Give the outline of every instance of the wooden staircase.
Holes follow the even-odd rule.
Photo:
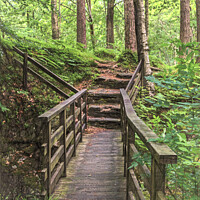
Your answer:
[[[132,75],[132,73],[120,73],[118,68],[117,65],[104,65],[103,68],[100,64],[100,70],[101,74],[99,77],[95,79],[94,84],[91,90],[88,91],[88,119],[89,125],[93,126],[106,128],[111,129],[121,128],[120,127],[120,93],[119,89],[122,88],[126,88],[127,85]]]
[[[150,129],[145,124],[137,115],[134,110],[132,105],[138,92],[138,87],[143,84],[143,75],[142,60],[139,64],[125,89],[117,89],[116,85],[120,86],[117,80],[121,82],[122,87],[124,82],[128,79],[129,75],[125,74],[117,74],[120,73],[112,69],[112,65],[103,68],[103,73],[95,84],[88,94],[86,89],[80,91],[71,97],[40,116],[44,138],[44,142],[42,146],[43,164],[43,169],[41,172],[41,177],[44,185],[42,196],[51,197],[58,199],[80,200],[91,199],[110,199],[114,200],[137,199],[142,200],[146,199],[157,200],[165,200],[165,186],[166,164],[177,164],[177,156],[167,145],[148,141],[150,139],[155,139],[159,137]],[[137,146],[135,142],[136,134],[144,144],[151,155],[151,166],[138,164],[136,168],[130,170],[133,155],[138,153]],[[108,81],[116,84],[110,84],[110,89],[103,87],[103,78],[105,73]],[[143,189],[139,187],[141,181],[144,183],[145,189],[150,194],[143,194]],[[59,119],[59,126],[55,130],[53,125],[55,119]],[[53,148],[55,143],[58,145],[55,153]],[[93,126],[87,129],[87,117],[89,124]]]

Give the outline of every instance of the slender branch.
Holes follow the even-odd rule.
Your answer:
[[[123,2],[124,1],[120,1],[116,3],[115,2],[114,7],[119,4]]]
[[[76,2],[72,1],[74,0],[69,0],[75,5],[77,5]]]
[[[124,20],[124,15],[123,14],[117,6],[116,8],[119,12],[123,18]]]
[[[69,7],[65,5],[61,4],[60,5],[62,6],[69,9],[70,10],[76,13],[76,11]]]
[[[16,8],[8,1],[3,0],[4,4],[8,3],[10,6],[16,10]]]

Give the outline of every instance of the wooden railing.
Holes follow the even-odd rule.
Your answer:
[[[78,90],[74,87],[65,81],[55,74],[38,62],[32,58],[26,53],[22,52],[22,51],[15,47],[12,49],[19,55],[23,57],[23,63],[16,59],[14,59],[16,65],[17,65],[23,68],[23,86],[26,91],[27,87],[28,72],[30,73],[47,85],[49,87],[65,98],[69,98],[69,96],[64,92],[56,86],[36,72],[28,66],[28,61],[40,70],[42,70],[45,74],[49,74],[48,75],[66,88],[70,90],[75,93],[76,93],[80,90]]]
[[[129,82],[126,88],[126,92],[128,93],[131,100],[132,104],[134,104],[136,97],[139,91],[139,89],[142,85],[143,86],[144,71],[143,68],[143,60],[140,60],[140,61],[137,67],[136,68],[135,72],[133,73],[132,77]]]
[[[72,156],[76,156],[76,148],[79,142],[82,141],[82,135],[87,125],[87,115],[86,111],[87,101],[87,91],[88,90],[84,89],[69,98],[53,108],[38,117],[40,121],[41,119],[44,141],[42,146],[43,152],[43,163],[42,178],[44,187],[44,191],[42,196],[50,196],[54,189],[56,184],[61,176],[66,176],[66,168]],[[58,121],[57,125],[56,125],[56,120]]]
[[[144,185],[149,192],[151,200],[165,200],[165,182],[166,164],[173,164],[177,163],[177,156],[167,145],[155,142],[150,142],[149,139],[155,139],[159,137],[151,130],[145,124],[136,114],[133,108],[130,98],[125,90],[121,88],[121,118],[122,126],[123,150],[125,158],[124,161],[124,174],[127,178],[127,184],[126,189],[127,193],[126,195],[126,199],[131,199],[144,200],[145,198],[140,188],[139,183],[136,177],[135,172],[136,171],[139,173]],[[135,143],[136,133],[144,144],[147,148],[151,155],[151,170],[145,165],[139,165],[134,169],[128,169],[131,165],[132,160],[131,159],[133,155],[138,153],[138,150],[136,148]]]

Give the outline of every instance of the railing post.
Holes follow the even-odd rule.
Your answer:
[[[154,200],[156,200],[156,196],[158,191],[163,191],[161,192],[165,193],[165,164],[159,164],[152,156],[151,169],[151,198],[149,199]]]
[[[82,102],[81,98],[82,100],[81,96],[78,101],[78,104],[80,109],[80,113],[78,118],[80,122],[80,129],[81,137],[80,142],[82,142],[82,131],[83,133],[82,128]]]
[[[75,112],[75,100],[72,105],[73,119],[73,127],[74,141],[74,151],[73,156],[76,156],[76,123],[75,119],[76,121]]]
[[[121,136],[121,140],[123,144],[123,156],[125,156],[125,150],[124,149],[125,147],[124,144],[125,146],[124,141],[125,127],[124,129],[125,124],[124,126],[125,123],[124,118],[125,120],[124,110],[124,106],[122,98],[121,99],[120,105],[121,119],[121,130],[122,132]]]
[[[87,115],[88,117],[87,110],[87,92],[86,92],[83,97],[83,101],[85,102],[85,106],[83,110],[83,111],[85,114],[85,121],[84,119],[85,125],[85,129],[87,129]]]
[[[62,135],[60,142],[61,140],[61,143],[64,147],[64,152],[62,160],[64,161],[64,169],[63,176],[66,177],[66,169],[67,165],[66,160],[66,152],[67,154],[66,149],[66,108],[65,110],[61,112],[60,117],[60,126],[63,126],[63,137]]]
[[[142,59],[142,63],[140,64],[142,64],[141,71],[141,87],[144,87],[144,80],[145,72],[144,59]]]
[[[27,60],[28,56],[27,53],[24,53],[23,69],[23,86],[24,90],[27,90],[27,66],[28,58]]]
[[[143,96],[144,86],[145,88],[145,70],[144,59],[142,59],[142,63],[140,64],[142,64],[141,71],[141,82],[140,95],[141,100]]]
[[[127,153],[126,158],[127,156],[126,161],[127,161],[126,170],[126,200],[128,200],[129,192],[129,183],[130,185],[129,180],[130,176],[129,175],[129,171],[128,167],[129,168],[131,164],[130,146],[130,144],[135,144],[135,133],[132,129],[130,125],[128,124],[127,142]]]
[[[47,152],[48,159],[47,170],[47,193],[49,198],[50,196],[52,191],[51,188],[51,122],[50,120],[47,124],[47,128],[46,131],[47,131],[46,133],[48,138],[47,143],[47,149],[48,147]]]
[[[126,115],[124,115],[124,175],[126,178],[127,172],[127,144],[128,138],[127,140],[128,136],[128,125]]]

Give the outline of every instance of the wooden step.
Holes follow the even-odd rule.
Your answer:
[[[119,89],[107,89],[97,88],[99,89],[89,90],[88,93],[88,103],[91,104],[119,104],[120,102],[120,93]]]
[[[117,73],[116,77],[118,78],[125,79],[131,79],[131,78],[133,74],[134,73]]]
[[[113,78],[105,77],[101,76],[103,77],[97,77],[99,78],[95,79],[95,84],[98,84],[100,88],[101,87],[115,89],[126,88],[127,85],[129,81],[129,79],[125,79]]]
[[[109,129],[115,129],[120,128],[121,121],[120,119],[112,118],[100,118],[94,117],[96,118],[88,118],[88,121],[89,125],[99,127],[101,127]]]
[[[118,105],[90,105],[88,109],[88,115],[94,117],[103,117],[116,118],[120,118],[120,106]]]

